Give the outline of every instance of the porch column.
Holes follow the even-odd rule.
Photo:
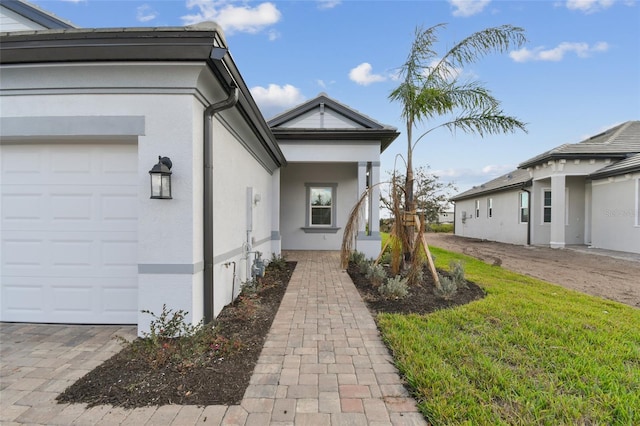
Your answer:
[[[380,181],[380,162],[371,162],[369,169],[370,185],[372,186],[371,197],[369,201],[369,219],[368,223],[369,227],[369,235],[373,237],[380,237],[380,217],[380,187],[378,184]]]
[[[550,236],[550,248],[564,248],[565,244],[566,210],[566,201],[565,197],[566,191],[566,178],[564,174],[559,175],[553,175],[551,178],[551,213]]]
[[[359,200],[362,195],[365,191],[367,187],[367,162],[358,162],[358,192],[356,196],[356,200]],[[366,224],[364,220],[364,211],[359,212],[361,215],[358,227],[358,237],[366,236]]]

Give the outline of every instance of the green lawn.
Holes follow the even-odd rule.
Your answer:
[[[481,285],[487,292],[487,298],[468,305],[423,316],[382,314],[377,317],[385,340],[393,350],[396,363],[414,390],[422,412],[433,425],[467,424],[472,425],[520,424],[571,425],[578,424],[640,425],[640,310],[572,291],[434,247],[433,251],[438,268],[447,268],[451,259],[464,261],[467,278]]]

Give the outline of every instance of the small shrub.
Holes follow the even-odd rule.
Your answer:
[[[268,266],[273,269],[277,271],[282,272],[286,270],[287,268],[287,262],[285,257],[281,255],[277,255],[274,253],[272,253],[272,256],[269,262]]]
[[[466,280],[464,276],[465,273],[463,264],[459,261],[454,261],[452,260],[449,265],[450,267],[450,276],[444,276],[439,273],[440,283],[440,287],[435,289],[436,294],[444,298],[449,298],[457,292],[458,288],[467,288]]]
[[[380,259],[380,264],[390,265],[392,261],[392,256],[390,250],[386,250],[383,254]]]
[[[466,282],[464,265],[459,261],[454,261],[452,260],[449,265],[450,267],[450,274],[453,279],[459,288],[466,288],[468,287]]]
[[[386,272],[384,268],[381,264],[379,264],[370,267],[366,275],[366,278],[369,279],[373,287],[378,287],[383,284],[386,277]]]
[[[366,260],[364,253],[356,251],[352,251],[350,255],[349,261],[352,262],[357,265]]]
[[[379,292],[383,297],[400,299],[406,297],[408,293],[407,279],[398,275],[392,278],[388,278],[385,284],[381,285],[378,289]]]

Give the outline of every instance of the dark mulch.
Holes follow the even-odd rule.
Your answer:
[[[370,282],[359,270],[355,264],[350,263],[347,271],[371,312],[378,313],[424,314],[440,310],[466,304],[484,297],[486,292],[473,282],[467,281],[467,286],[459,288],[451,297],[446,298],[439,296],[435,293],[435,285],[430,273],[426,267],[423,272],[423,282],[409,287],[409,293],[404,299],[388,299],[381,296],[377,288],[373,287]],[[439,271],[446,276],[446,271]]]
[[[205,365],[191,366],[175,365],[170,362],[162,366],[151,366],[133,352],[130,345],[87,374],[57,397],[59,403],[85,403],[91,406],[106,404],[128,408],[170,404],[195,405],[232,405],[239,404],[247,387],[258,358],[295,266],[295,262],[287,262],[287,267],[277,272],[269,269],[258,285],[258,291],[251,295],[252,302],[248,309],[242,298],[224,308],[216,320],[217,334],[241,343],[241,348],[221,357],[213,355]]]

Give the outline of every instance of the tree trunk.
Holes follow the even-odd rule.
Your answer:
[[[410,119],[407,124],[407,139],[408,143],[407,152],[407,169],[405,185],[405,215],[410,215],[412,218],[415,213],[414,188],[414,178],[412,160],[412,130],[413,124]],[[414,246],[415,232],[415,228],[414,224],[409,223],[405,225],[405,234],[407,237],[407,241],[402,243],[405,247],[404,254],[404,258],[405,264],[410,264],[412,260]]]

